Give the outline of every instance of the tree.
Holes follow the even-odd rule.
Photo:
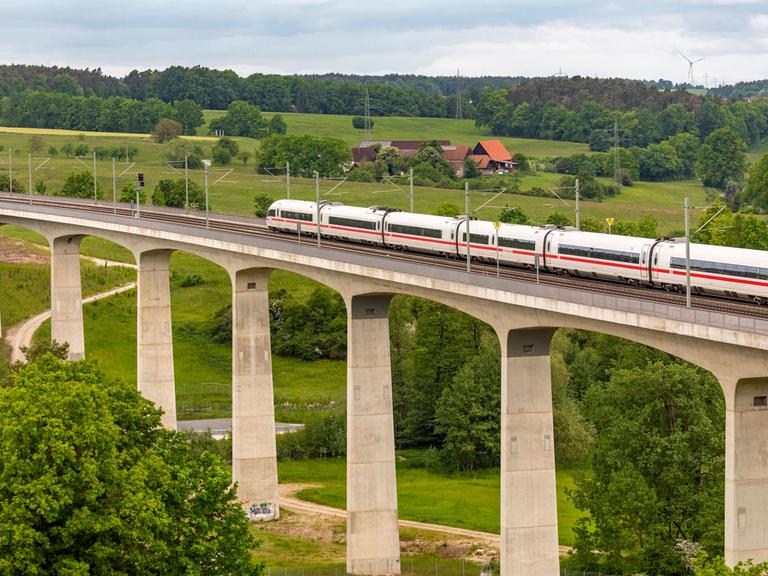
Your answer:
[[[417,153],[412,157],[410,162],[415,171],[418,166],[424,165],[428,165],[439,173],[441,177],[445,177],[455,181],[456,177],[456,171],[452,165],[442,156],[442,147],[436,140],[422,143]]]
[[[445,459],[458,470],[475,470],[479,468],[498,466],[500,457],[500,368],[499,357],[496,351],[487,351],[471,359],[458,371],[449,385],[444,388],[435,408],[435,431],[444,437],[442,453]]]
[[[547,218],[545,222],[547,224],[552,224],[558,226],[571,226],[572,222],[569,217],[559,212],[552,212]]]
[[[322,176],[334,176],[341,175],[351,159],[351,151],[343,140],[331,137],[322,137],[306,135],[270,135],[262,141],[255,159],[257,170],[262,173],[275,166],[284,166],[290,161],[291,173],[310,178],[316,170]]]
[[[219,139],[217,143],[213,147],[212,152],[212,156],[215,163],[223,165],[229,165],[234,157],[239,153],[239,145],[233,139],[226,137],[224,137]]]
[[[696,161],[700,144],[697,138],[692,134],[686,132],[677,134],[666,141],[675,148],[680,164],[679,178],[692,178],[695,174],[695,169]]]
[[[76,79],[66,73],[59,73],[54,77],[52,85],[53,91],[73,96],[83,96],[83,89]]]
[[[237,156],[242,162],[244,166],[246,165],[251,156],[251,153],[245,150],[241,150]]]
[[[123,185],[119,199],[120,202],[124,203],[135,204],[137,196],[136,191],[136,184],[132,182],[129,182]],[[146,189],[144,187],[140,188],[138,196],[140,204],[146,204]]]
[[[11,576],[29,574],[209,574],[217,576],[259,575],[264,567],[253,560],[250,550],[256,545],[224,461],[207,451],[195,456],[185,436],[161,427],[161,412],[128,384],[107,378],[93,361],[64,362],[49,354],[25,366],[18,367],[0,390],[0,437],[4,438],[0,446],[0,572]]]
[[[199,184],[191,180],[187,182],[184,178],[174,180],[168,179],[161,179],[156,186],[152,196],[152,205],[182,208],[186,207],[187,199],[188,194],[190,205],[202,206],[204,203],[204,191]]]
[[[726,183],[730,180],[739,182],[743,180],[746,167],[745,142],[734,132],[728,128],[720,128],[708,135],[699,151],[696,168],[698,175],[706,186],[714,187],[723,191]]]
[[[592,453],[592,475],[578,480],[573,497],[578,509],[589,512],[590,520],[580,520],[575,545],[585,567],[611,572],[683,575],[688,573],[674,549],[676,539],[699,541],[709,551],[722,550],[722,517],[724,470],[723,456],[724,401],[718,384],[708,372],[655,353],[647,359],[625,357],[616,361],[605,385],[593,384],[586,392],[584,400],[587,417],[597,428],[597,440]]]
[[[78,198],[94,198],[94,180],[92,172],[88,171],[83,171],[78,173],[73,173],[67,176],[61,189],[55,195]],[[102,190],[100,184],[97,183],[96,192],[96,198],[102,198]]]
[[[175,120],[164,118],[159,121],[155,126],[152,135],[155,141],[159,143],[163,143],[178,138],[182,133],[182,124]]]
[[[9,178],[8,174],[0,174],[0,191],[6,192],[10,191]],[[19,181],[15,178],[13,178],[12,183],[12,187],[14,192],[20,193],[24,193],[26,190],[24,185]]]
[[[482,172],[475,161],[468,157],[463,161],[463,174],[464,178],[471,179],[476,178],[482,176]]]
[[[274,114],[270,119],[268,127],[268,134],[277,134],[281,135],[287,133],[287,125],[282,115],[280,114]]]
[[[188,135],[195,135],[197,127],[202,126],[205,122],[202,109],[198,104],[189,99],[173,102],[175,111],[173,119],[179,122],[183,128],[183,134]]]
[[[200,145],[191,143],[183,140],[174,140],[168,144],[165,154],[167,160],[174,163],[177,168],[183,167],[186,158],[188,168],[193,169],[201,168],[204,152]]]
[[[255,215],[260,218],[263,218],[267,216],[267,212],[269,208],[274,201],[274,199],[268,195],[263,193],[259,193],[254,197]]]
[[[258,106],[250,104],[242,100],[238,100],[231,103],[225,116],[212,120],[209,124],[210,131],[223,130],[225,135],[236,136],[243,136],[253,138],[258,138],[264,135],[268,127],[261,114],[261,110]]]
[[[414,299],[412,303],[410,326],[412,351],[405,360],[405,371],[402,392],[408,403],[400,407],[402,414],[397,432],[400,445],[427,446],[438,444],[442,435],[435,430],[435,409],[445,387],[450,385],[458,371],[472,358],[478,355],[485,347],[484,338],[488,328],[478,320],[438,303]]]
[[[751,560],[746,563],[740,562],[733,568],[729,568],[721,556],[716,556],[712,558],[704,551],[700,551],[691,562],[692,571],[698,576],[764,576],[768,575],[768,562],[763,562],[755,565]]]
[[[748,180],[746,185],[740,195],[740,202],[752,205],[754,207],[764,211],[768,210],[768,154],[764,155],[750,167]]]
[[[460,214],[461,210],[459,206],[453,203],[446,202],[441,204],[435,209],[434,214],[438,216],[456,217]]]
[[[498,215],[498,220],[504,223],[515,224],[529,224],[530,220],[523,210],[523,209],[517,206],[505,206]]]

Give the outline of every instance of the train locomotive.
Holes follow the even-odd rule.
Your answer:
[[[267,226],[274,231],[315,236],[319,232],[324,238],[457,258],[467,258],[467,226],[469,226],[469,254],[475,260],[509,266],[533,268],[537,266],[543,271],[592,278],[599,278],[684,292],[686,272],[685,242],[680,239],[652,239],[578,231],[574,229],[551,226],[533,226],[502,223],[497,230],[493,222],[455,217],[447,217],[404,212],[400,210],[375,206],[367,208],[344,205],[336,202],[314,202],[284,199],[274,202],[268,209]],[[694,293],[748,300],[761,304],[768,304],[768,255],[765,251],[696,244],[690,244],[691,287]]]

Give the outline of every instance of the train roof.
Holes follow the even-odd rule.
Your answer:
[[[447,226],[461,220],[461,219],[454,217],[430,215],[424,214],[405,212],[391,212],[388,217],[388,222],[392,222],[429,225],[436,226]]]
[[[314,210],[316,206],[315,202],[301,200],[289,199],[281,199],[276,201],[271,204],[270,208],[287,209],[297,209]]]

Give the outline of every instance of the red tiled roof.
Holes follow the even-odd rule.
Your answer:
[[[490,157],[486,155],[472,154],[468,156],[477,164],[479,169],[487,169],[490,161]]]
[[[470,150],[468,146],[462,145],[457,145],[455,146],[443,146],[443,150],[442,154],[443,158],[449,161],[463,161],[468,155]]]
[[[496,162],[506,162],[510,161],[512,157],[500,140],[484,140],[478,142],[478,146],[475,147],[475,153],[479,152],[478,148],[482,148],[491,159]]]
[[[411,149],[418,150],[418,149],[424,141],[418,140],[392,140],[390,145],[397,148],[401,150],[409,150]],[[439,140],[438,143],[442,146],[446,146],[450,145],[450,140]]]
[[[352,158],[354,163],[359,163],[363,161],[374,161],[377,155],[376,151],[370,147],[353,147],[352,150]]]

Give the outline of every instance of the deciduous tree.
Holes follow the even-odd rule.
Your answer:
[[[9,576],[35,574],[154,574],[158,575],[207,574],[216,576],[259,575],[263,569],[250,555],[255,543],[225,464],[208,451],[196,457],[184,436],[161,428],[160,411],[127,384],[107,378],[92,361],[64,362],[48,355],[18,369],[0,389],[0,524],[0,572]]]

